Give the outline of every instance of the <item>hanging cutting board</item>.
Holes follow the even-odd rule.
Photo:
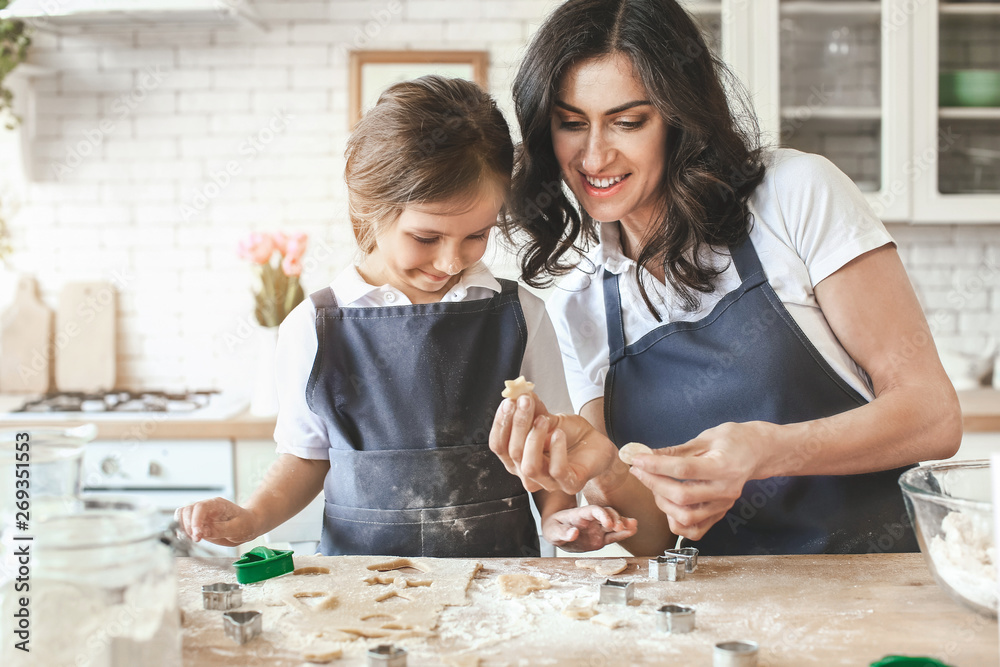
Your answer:
[[[61,293],[56,315],[55,354],[55,385],[61,391],[93,392],[114,389],[116,374],[116,292],[109,282],[75,282],[66,284]]]
[[[49,390],[52,328],[52,311],[38,298],[36,282],[31,276],[20,276],[13,300],[0,317],[0,392],[7,394],[14,393],[43,393]]]

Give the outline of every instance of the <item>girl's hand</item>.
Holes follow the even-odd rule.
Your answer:
[[[532,492],[542,489],[574,494],[582,490],[588,481],[608,470],[617,458],[617,449],[608,439],[600,434],[582,417],[575,415],[551,415],[542,402],[533,392],[519,397],[516,403],[510,399],[505,399],[498,408],[489,438],[490,449],[501,459],[508,471],[520,477],[527,491]]]
[[[566,551],[575,552],[592,551],[633,536],[637,530],[637,520],[621,516],[613,508],[590,505],[562,510],[549,515],[542,523],[543,536],[552,544]]]
[[[657,450],[652,454],[635,456],[630,473],[652,491],[656,504],[667,516],[670,529],[675,535],[681,535],[692,540],[698,540],[731,509],[740,496],[747,481],[754,479],[762,451],[772,439],[769,435],[776,426],[765,422],[725,423],[705,431],[686,443]]]
[[[254,539],[260,534],[257,530],[257,519],[253,512],[220,497],[218,497],[176,509],[174,516],[180,526],[196,543],[202,539],[223,546],[235,546]]]

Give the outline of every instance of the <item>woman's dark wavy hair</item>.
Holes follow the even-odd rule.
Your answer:
[[[751,222],[746,201],[764,176],[758,128],[745,93],[722,62],[710,52],[693,20],[674,0],[568,0],[546,19],[527,49],[512,90],[522,136],[505,233],[516,247],[524,232],[530,238],[519,254],[523,279],[530,285],[541,288],[576,267],[589,245],[597,241],[597,223],[570,201],[561,185],[561,173],[552,146],[551,113],[563,75],[577,63],[600,56],[622,53],[629,58],[651,100],[669,127],[664,148],[665,166],[660,189],[663,204],[635,259],[641,267],[662,266],[669,284],[681,295],[686,308],[696,309],[700,293],[709,293],[720,271],[712,268],[702,251],[708,245],[730,245],[745,239]],[[722,80],[728,81],[741,114],[737,118],[730,106]],[[638,287],[651,314],[660,318],[640,279]]]

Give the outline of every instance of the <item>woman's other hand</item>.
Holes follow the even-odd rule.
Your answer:
[[[628,538],[636,534],[638,523],[635,519],[620,516],[613,508],[590,505],[557,511],[543,521],[542,528],[543,536],[552,544],[566,551],[575,552],[593,551]]]
[[[501,460],[508,471],[520,477],[526,489],[531,493],[540,489],[574,494],[580,491],[589,480],[603,473],[617,460],[617,449],[611,441],[599,433],[582,417],[575,415],[551,415],[542,402],[533,392],[519,397],[516,403],[510,399],[505,399],[498,408],[489,437],[490,448]]]
[[[671,532],[697,541],[731,509],[742,493],[745,484],[755,477],[759,459],[757,455],[769,442],[768,432],[775,426],[765,422],[747,422],[743,423],[727,423],[708,429],[686,443],[657,450],[652,454],[636,456],[630,472],[652,492],[657,506],[667,517]]]

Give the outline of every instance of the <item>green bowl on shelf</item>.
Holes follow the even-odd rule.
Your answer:
[[[971,69],[967,70],[944,71],[939,73],[939,105],[943,107],[1000,107],[1000,70]]]

